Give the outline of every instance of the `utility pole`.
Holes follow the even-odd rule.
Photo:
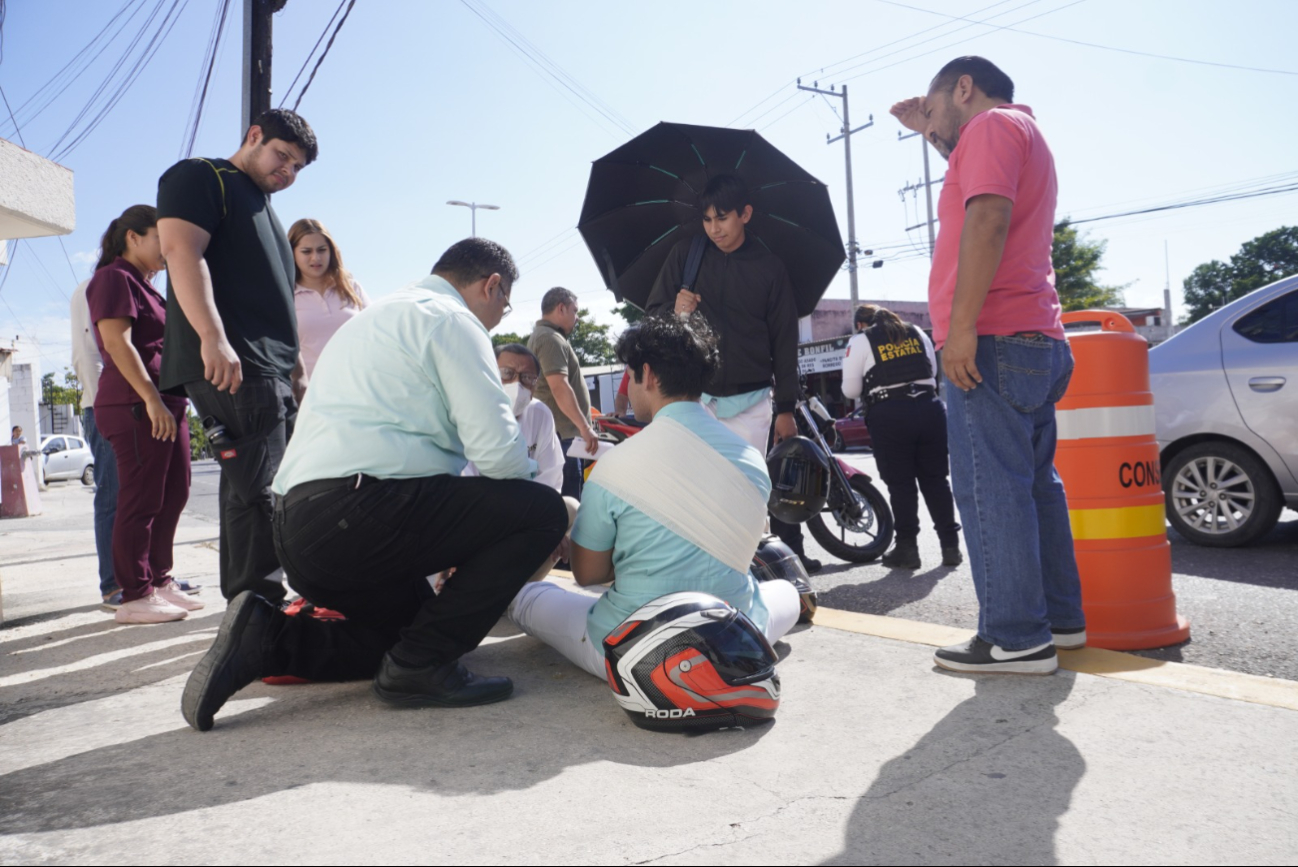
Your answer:
[[[898,136],[899,141],[915,137],[921,137],[921,144],[923,156],[924,174],[923,186],[926,194],[928,238],[930,259],[933,258],[935,246],[935,224],[931,188],[933,183],[930,176],[929,149],[927,141],[917,131],[908,135],[902,135],[899,131]],[[908,183],[899,193],[904,200],[905,194],[918,189],[919,185],[912,185]],[[907,227],[907,231],[914,229],[923,223],[915,226]]]
[[[287,0],[244,0],[242,122],[240,133],[241,139],[256,118],[271,107],[272,39],[272,16],[286,5]]]
[[[871,114],[867,123],[853,129],[850,123],[848,92],[846,84],[839,92],[832,84],[830,90],[819,89],[818,82],[814,82],[812,87],[803,86],[799,77],[797,81],[797,89],[841,98],[843,105],[843,122],[840,135],[832,138],[827,134],[827,145],[842,139],[845,143],[845,157],[848,225],[848,240],[847,247],[851,302],[854,310],[859,301],[857,262],[858,252],[855,233],[853,185],[850,138],[852,134],[873,126],[873,118]]]

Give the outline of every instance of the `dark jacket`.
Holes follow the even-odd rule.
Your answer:
[[[799,396],[797,363],[798,319],[792,284],[783,263],[750,235],[739,249],[729,254],[722,253],[711,241],[707,244],[693,290],[702,297],[699,309],[720,338],[721,369],[704,390],[713,396],[726,397],[767,387],[774,377],[775,413],[791,412]],[[667,258],[647,301],[646,313],[672,313],[681,284],[691,239],[687,238],[677,243]]]

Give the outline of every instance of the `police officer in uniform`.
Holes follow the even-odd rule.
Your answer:
[[[865,397],[866,418],[880,475],[887,486],[895,519],[895,547],[882,558],[882,564],[893,568],[918,569],[921,564],[917,543],[919,528],[917,482],[939,537],[944,567],[962,563],[954,505],[948,478],[949,470],[945,408],[936,395],[936,361],[932,343],[925,333],[886,308],[868,304],[858,307],[853,317],[857,333],[849,343],[843,369],[842,391],[846,398]]]

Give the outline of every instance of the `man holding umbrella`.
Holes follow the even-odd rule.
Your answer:
[[[747,225],[754,215],[747,185],[736,175],[720,174],[711,178],[698,199],[708,243],[689,238],[679,241],[667,256],[645,305],[647,315],[672,310],[678,315],[702,314],[720,338],[721,368],[708,384],[702,401],[727,428],[764,453],[774,411],[775,442],[797,435],[793,412],[798,396],[797,360],[798,314],[793,287],[783,262],[763,245],[747,236]],[[686,265],[697,242],[703,247],[693,252],[698,264],[695,278],[690,281]]]

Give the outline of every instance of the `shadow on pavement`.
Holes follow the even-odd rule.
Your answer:
[[[520,637],[482,646],[465,659],[470,668],[485,674],[508,673],[515,681],[515,697],[499,704],[460,710],[398,710],[382,705],[372,696],[370,682],[276,687],[254,684],[235,696],[262,700],[260,706],[218,714],[214,730],[201,734],[188,729],[179,715],[179,688],[152,712],[172,715],[176,728],[144,739],[133,736],[126,722],[120,742],[6,774],[0,790],[0,834],[31,833],[98,826],[162,817],[259,798],[276,792],[321,782],[376,784],[444,794],[488,794],[529,788],[574,766],[600,762],[656,768],[705,762],[754,746],[771,726],[690,736],[652,733],[637,729],[610,698],[606,684],[579,671],[534,639]]]
[[[998,864],[1057,864],[1054,840],[1060,817],[1068,811],[1074,789],[1085,773],[1087,765],[1075,745],[1057,731],[1056,707],[1069,698],[1076,675],[1062,670],[1050,678],[940,674],[975,678],[975,695],[958,705],[911,748],[884,764],[872,785],[859,799],[848,824],[843,851],[826,864],[910,864],[931,863]]]
[[[929,596],[941,580],[956,572],[954,567],[937,567],[922,571],[880,568],[883,576],[871,582],[844,584],[818,593],[819,605],[870,614],[884,615]]]
[[[1187,540],[1173,529],[1169,528],[1168,535],[1171,546],[1174,573],[1211,579],[1284,589],[1298,589],[1298,570],[1293,566],[1298,557],[1298,520],[1282,520],[1271,532],[1253,544],[1238,548],[1213,548],[1197,545]]]
[[[7,626],[31,625],[73,615],[78,624],[0,643],[0,726],[35,713],[95,699],[163,680],[189,670],[196,659],[188,655],[207,649],[220,622],[220,611],[203,618],[197,611],[184,621],[144,626],[116,624],[111,613],[94,604],[15,621]],[[102,620],[86,622],[79,615],[102,610]]]

